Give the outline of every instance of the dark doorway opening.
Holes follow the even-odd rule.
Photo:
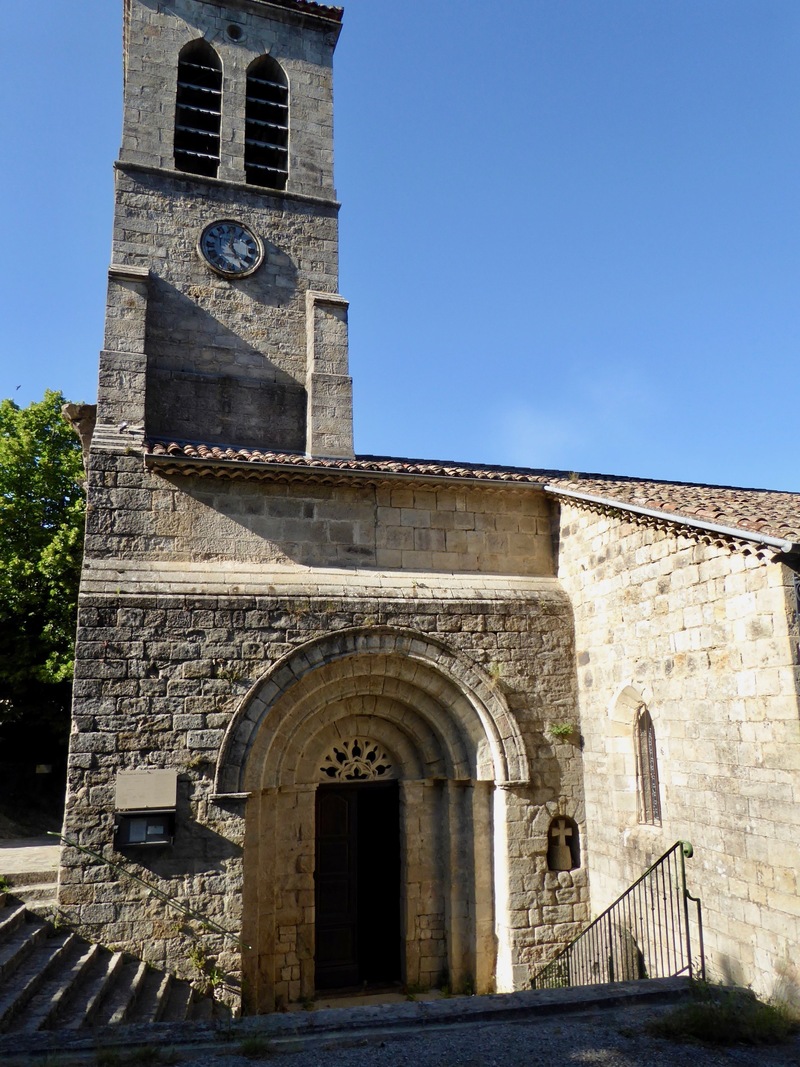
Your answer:
[[[321,785],[316,792],[316,852],[315,885],[316,922],[315,985],[319,990],[388,984],[401,980],[400,926],[400,865],[399,790],[397,782],[362,784]]]

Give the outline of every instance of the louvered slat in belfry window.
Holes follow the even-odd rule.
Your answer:
[[[245,170],[247,183],[285,190],[288,178],[288,115],[289,93],[287,79],[280,65],[271,56],[263,56],[251,65],[247,74],[246,101],[245,148]],[[269,140],[265,140],[265,128],[269,129]]]
[[[281,81],[274,81],[250,75],[250,84],[255,84],[269,86],[278,89],[284,89],[286,84]]]
[[[174,140],[175,167],[184,172],[213,177],[217,176],[220,159],[220,137],[222,78],[222,65],[214,49],[204,41],[198,40],[187,45],[179,55]]]
[[[219,89],[179,79],[178,84],[178,90],[193,91],[208,94],[215,96],[221,96],[221,90]]]

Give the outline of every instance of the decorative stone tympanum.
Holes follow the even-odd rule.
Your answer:
[[[320,770],[323,780],[348,781],[370,781],[394,778],[390,761],[382,746],[366,739],[355,738],[351,740],[343,740],[332,746],[324,758]]]

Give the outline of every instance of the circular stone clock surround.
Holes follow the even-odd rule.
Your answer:
[[[197,249],[204,261],[214,272],[231,279],[243,278],[253,274],[262,264],[265,252],[263,242],[248,226],[236,220],[229,219],[211,221],[203,230],[198,240]]]

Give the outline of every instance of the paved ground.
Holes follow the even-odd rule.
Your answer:
[[[191,1049],[156,1042],[126,1051],[113,1049],[100,1041],[93,1050],[72,1054],[52,1053],[48,1056],[3,1057],[4,1067],[120,1067],[137,1064],[176,1064],[182,1067],[241,1067],[269,1063],[274,1067],[800,1067],[800,1039],[781,1047],[714,1049],[696,1045],[685,1045],[651,1037],[645,1032],[646,1021],[669,1009],[636,1007],[538,1019],[458,1024],[411,1029],[329,1034],[271,1042],[252,1033],[245,1039],[236,1031],[222,1032],[213,1046]]]
[[[136,1064],[176,1064],[182,1067],[242,1067],[269,1062],[274,1067],[800,1067],[800,1036],[785,1046],[722,1049],[680,1044],[648,1035],[647,1022],[673,1008],[662,999],[642,996],[641,984],[601,989],[512,994],[504,997],[475,997],[422,1004],[413,1003],[267,1016],[230,1023],[127,1028],[127,1046],[120,1047],[121,1034],[105,1031],[88,1038],[68,1033],[37,1035],[26,1046],[12,1048],[12,1037],[0,1038],[0,1059],[4,1067],[130,1067]],[[674,986],[665,990],[667,996],[681,992]]]
[[[453,1025],[433,1029],[330,1038],[296,1051],[266,1048],[260,1056],[252,1044],[231,1050],[196,1054],[175,1060],[185,1067],[245,1067],[249,1064],[270,1060],[276,1067],[557,1067],[740,1067],[800,1067],[800,1042],[781,1048],[754,1048],[714,1049],[678,1044],[648,1036],[644,1028],[648,1020],[666,1009],[636,1008],[589,1013],[559,1018]]]
[[[58,868],[60,845],[55,837],[43,836],[45,837],[0,839],[0,875],[6,876],[23,873],[31,873],[41,871],[48,871]]]

